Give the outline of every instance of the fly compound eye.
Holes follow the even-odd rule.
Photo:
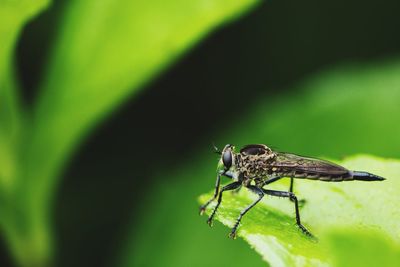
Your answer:
[[[223,155],[222,160],[224,165],[227,170],[231,167],[232,163],[232,154],[230,150],[231,149],[229,149],[225,151]]]

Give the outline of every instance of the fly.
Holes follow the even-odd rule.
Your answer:
[[[274,151],[265,145],[261,144],[253,144],[244,146],[237,154],[233,145],[227,144],[221,152],[215,147],[215,151],[221,156],[219,161],[214,195],[210,200],[200,207],[200,214],[204,213],[205,209],[211,202],[217,198],[217,204],[206,222],[211,226],[216,212],[221,203],[223,192],[239,189],[242,185],[258,196],[257,199],[243,210],[238,217],[235,224],[230,233],[230,237],[235,238],[238,226],[243,216],[260,201],[266,195],[289,198],[294,204],[296,221],[297,226],[308,236],[313,237],[310,231],[301,223],[299,209],[299,202],[296,196],[293,192],[293,178],[299,178],[333,182],[350,181],[356,180],[363,181],[380,181],[385,180],[385,178],[363,171],[351,171],[341,166],[328,161],[286,153]],[[288,191],[282,191],[265,189],[264,187],[284,177],[290,178],[290,186]],[[230,178],[234,181],[220,189],[220,181],[221,175]]]

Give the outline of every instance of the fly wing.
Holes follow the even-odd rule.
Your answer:
[[[331,178],[339,178],[344,179],[350,175],[349,170],[343,167],[331,162],[323,160],[313,158],[305,157],[293,154],[280,152],[275,152],[276,154],[275,160],[271,164],[271,166],[276,168],[277,172],[287,176],[293,177],[304,178],[317,179],[322,177],[326,177],[328,181]]]

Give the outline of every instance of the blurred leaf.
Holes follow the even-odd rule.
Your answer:
[[[0,80],[1,90],[5,90],[5,81],[13,77],[8,75],[13,74],[12,69],[14,47],[19,34],[26,22],[32,18],[42,10],[47,7],[50,1],[48,0],[0,0],[0,37],[1,41],[0,46]]]
[[[62,165],[82,138],[93,126],[126,98],[141,88],[158,73],[215,27],[235,18],[255,4],[258,0],[216,1],[207,0],[185,1],[180,0],[168,1],[135,1],[121,0],[81,1],[75,0],[66,3],[66,12],[60,22],[61,27],[39,90],[39,95],[33,109],[31,121],[24,121],[24,136],[15,141],[22,142],[20,155],[15,155],[6,149],[0,158],[5,162],[0,170],[13,178],[15,184],[12,193],[0,195],[5,199],[3,208],[9,212],[3,224],[8,240],[16,257],[21,265],[32,266],[50,265],[53,244],[51,235],[50,214],[52,200]],[[9,65],[10,54],[16,39],[18,30],[23,21],[45,5],[48,1],[5,1],[0,10],[1,23],[0,35],[8,41],[0,47],[1,58],[5,57]],[[0,118],[5,127],[13,126],[17,112],[14,88],[9,86],[3,89],[3,83],[12,83],[12,73],[7,65],[1,65],[2,75],[0,97],[1,110]],[[0,135],[0,146],[11,144],[10,140],[3,140]],[[18,162],[18,172],[13,173],[12,168]]]
[[[244,248],[241,239],[233,241],[227,238],[227,229],[223,230],[217,225],[211,231],[205,223],[206,218],[200,218],[197,214],[198,206],[193,202],[202,191],[211,189],[215,181],[215,166],[218,158],[212,153],[211,141],[221,145],[232,143],[240,146],[249,143],[263,143],[271,145],[279,150],[293,152],[313,156],[326,156],[333,158],[356,153],[373,153],[388,157],[400,157],[400,125],[397,120],[400,115],[400,106],[397,101],[400,97],[400,64],[396,62],[372,62],[368,64],[338,66],[333,70],[320,73],[299,84],[291,93],[261,96],[254,102],[244,101],[240,104],[240,115],[224,119],[218,134],[219,138],[210,137],[199,147],[185,155],[186,161],[181,163],[175,170],[165,170],[153,174],[158,184],[148,191],[149,196],[141,201],[141,212],[135,210],[136,221],[132,222],[131,231],[124,250],[121,266],[139,266],[147,264],[154,266],[186,266],[189,259],[200,266],[208,265],[255,266],[263,266],[259,259]],[[288,214],[273,210],[275,215],[267,220],[292,217],[292,206],[279,198],[280,205],[288,205]],[[291,228],[293,220],[283,233],[298,234],[297,229]],[[308,226],[319,233],[309,221],[305,221]],[[331,185],[317,183],[318,188]],[[316,251],[314,254],[323,256],[322,251]],[[325,205],[320,203],[317,208],[324,209]],[[335,217],[346,222],[349,218]],[[308,187],[308,181],[301,181],[304,185]],[[361,186],[375,187],[375,185],[366,184]],[[326,208],[325,213],[333,214]],[[157,250],[152,249],[157,242]],[[309,198],[308,194],[301,197]],[[163,243],[158,241],[161,236]]]
[[[238,235],[242,237],[273,266],[322,266],[331,261],[328,256],[330,252],[325,246],[326,242],[324,235],[336,228],[349,229],[355,229],[366,232],[373,230],[378,230],[400,244],[400,211],[398,207],[400,197],[397,193],[400,189],[400,161],[382,159],[364,156],[360,156],[344,160],[341,164],[352,170],[365,170],[389,178],[383,182],[357,182],[327,183],[311,181],[296,181],[295,192],[299,199],[304,198],[308,201],[301,211],[302,221],[310,231],[321,240],[317,243],[306,237],[297,227],[293,216],[294,208],[293,203],[287,200],[267,197],[244,217]],[[232,228],[239,212],[255,198],[252,193],[243,189],[239,197],[228,193],[224,194],[223,203],[216,219]],[[280,183],[271,187],[280,190],[288,191],[288,183]],[[212,193],[201,196],[200,201],[202,204],[211,197]],[[361,266],[377,266],[370,262],[370,264]],[[346,238],[351,239],[351,230]],[[353,253],[353,257],[362,255]]]
[[[24,128],[28,128],[23,125],[24,116],[18,93],[18,81],[15,79],[14,52],[17,40],[24,25],[42,10],[46,8],[50,1],[46,0],[0,0],[0,207],[1,213],[0,220],[0,224],[4,231],[7,235],[11,252],[21,265],[26,265],[29,257],[30,264],[35,264],[37,258],[43,255],[28,255],[21,249],[24,245],[25,239],[16,236],[19,235],[15,231],[15,219],[14,215],[19,212],[15,208],[16,202],[13,198],[16,184],[17,174],[20,169],[20,161],[18,153]]]
[[[25,23],[46,7],[50,1],[46,0],[38,0],[32,1],[22,0],[16,1],[4,0],[0,0],[0,94],[0,190],[4,190],[8,193],[15,177],[16,167],[16,148],[18,141],[18,136],[21,125],[21,120],[23,116],[18,97],[17,84],[15,80],[14,65],[14,52],[16,41]]]
[[[399,265],[400,259],[400,253],[399,246],[394,244],[391,240],[385,239],[380,233],[373,231],[365,232],[349,230],[345,231],[337,231],[329,235],[328,234],[329,245],[334,261],[334,265],[342,267],[365,266],[376,266],[395,267]]]

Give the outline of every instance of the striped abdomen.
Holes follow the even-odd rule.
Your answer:
[[[283,172],[279,173],[279,176],[286,177],[299,178],[315,180],[334,182],[347,181],[353,180],[368,181],[374,181],[385,180],[385,178],[366,172],[355,171],[347,171],[346,173],[340,174],[334,174],[318,172],[311,172],[307,173],[303,172]]]
[[[341,166],[331,162],[323,160],[299,156],[294,154],[277,152],[274,162],[271,163],[272,172],[278,176],[283,177],[302,178],[307,179],[336,182],[353,180],[370,181],[384,180],[384,178],[367,172],[355,171],[351,171]]]

